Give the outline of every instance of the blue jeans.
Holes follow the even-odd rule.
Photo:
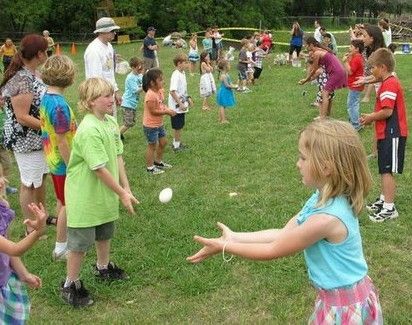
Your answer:
[[[353,127],[357,130],[359,130],[361,126],[359,122],[359,118],[360,100],[361,91],[351,90],[349,90],[347,100],[347,109],[349,117],[349,120]]]

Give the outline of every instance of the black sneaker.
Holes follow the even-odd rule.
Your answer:
[[[149,174],[154,175],[160,174],[164,173],[164,170],[161,169],[156,167],[156,166],[152,168],[148,168],[146,169]]]
[[[82,281],[71,282],[70,287],[64,287],[64,283],[63,281],[60,287],[60,294],[62,298],[66,303],[71,305],[76,308],[83,307],[91,306],[94,302],[90,296],[88,291],[83,285]]]
[[[94,272],[95,276],[103,280],[125,280],[129,279],[129,277],[125,272],[125,271],[121,269],[112,262],[109,262],[108,267],[109,268],[105,269],[99,270],[95,264],[94,267]]]

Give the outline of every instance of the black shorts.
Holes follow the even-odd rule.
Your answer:
[[[388,138],[377,141],[378,161],[379,174],[383,174],[392,173],[400,174],[403,172],[405,151],[406,143],[406,137],[399,137],[395,138]]]
[[[254,79],[259,79],[260,75],[262,71],[262,68],[256,67],[254,67],[254,75],[253,73]]]
[[[183,129],[183,128],[185,124],[185,113],[180,113],[182,114],[176,114],[176,115],[171,117],[171,123],[172,129],[177,130]]]
[[[294,51],[296,51],[298,58],[302,48],[302,46],[290,45],[289,54],[290,55],[292,55]]]

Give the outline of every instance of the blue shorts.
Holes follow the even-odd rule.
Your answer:
[[[162,125],[163,126],[152,128],[143,126],[143,130],[146,137],[148,143],[151,144],[156,144],[159,140],[159,139],[164,137],[166,136],[166,132],[164,126]]]
[[[406,142],[406,137],[388,138],[390,137],[377,141],[378,163],[379,174],[384,174],[388,173],[392,174],[394,173],[398,174],[402,174],[404,165],[404,161]]]
[[[183,129],[183,128],[185,124],[185,117],[186,113],[179,113],[181,114],[176,114],[176,115],[171,117],[171,123],[172,129],[177,130]]]

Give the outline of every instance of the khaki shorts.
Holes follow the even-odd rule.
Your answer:
[[[95,241],[103,241],[110,240],[113,236],[115,227],[113,221],[104,224],[92,227],[82,228],[76,228],[68,227],[67,232],[68,237],[67,246],[68,250],[72,251],[81,252],[85,252],[93,245]]]
[[[144,65],[145,70],[148,70],[152,68],[157,68],[156,60],[154,57],[153,59],[151,58],[143,57]]]
[[[126,127],[130,128],[134,126],[136,123],[136,110],[124,107],[122,107],[123,109],[123,123]]]

